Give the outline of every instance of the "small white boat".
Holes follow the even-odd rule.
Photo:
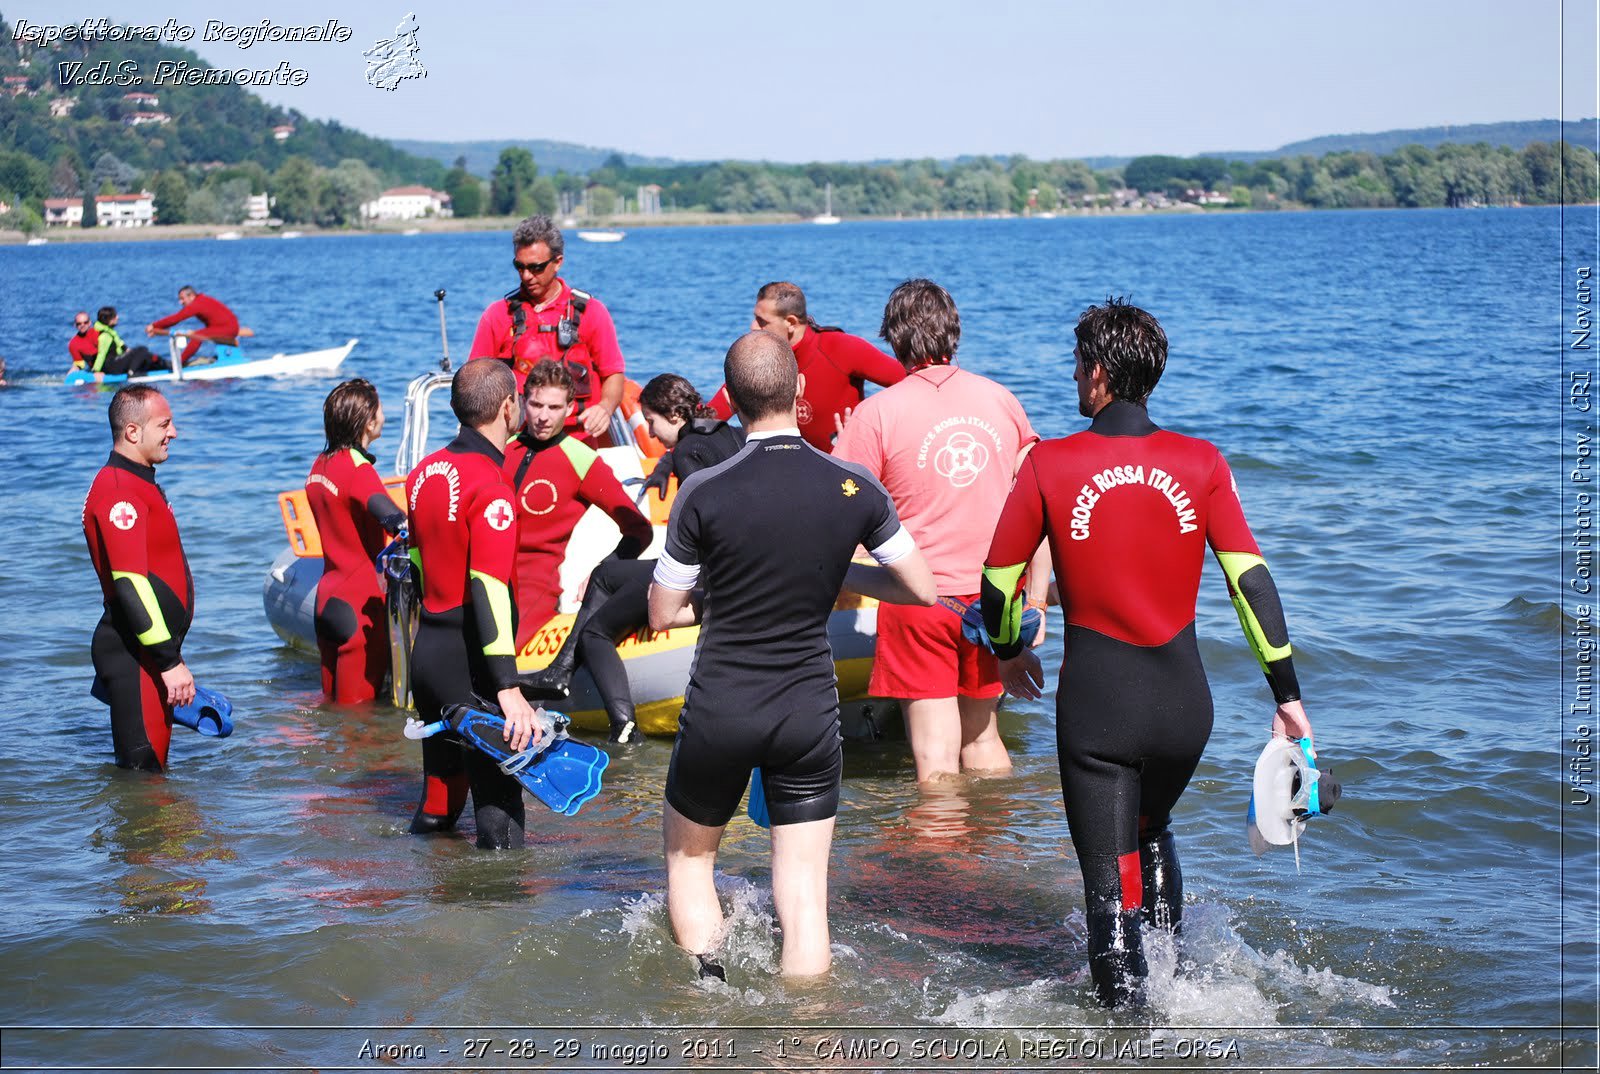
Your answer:
[[[420,234],[422,230],[414,227],[406,229],[401,233],[405,236],[412,236]]]
[[[825,212],[813,217],[812,223],[819,225],[835,225],[841,222],[840,218],[832,214],[831,205],[831,181],[826,185],[825,198]]]
[[[622,241],[627,233],[619,230],[579,230],[576,235],[580,240],[595,243],[613,243]]]
[[[302,237],[302,232],[295,230],[283,232],[280,237],[283,239],[293,239]]]
[[[238,240],[242,238],[241,232],[235,231],[226,231],[215,236],[217,239],[225,241]]]
[[[48,240],[42,237],[33,237],[26,240],[26,245],[31,246],[39,246],[48,244]]]
[[[163,369],[135,378],[115,374],[103,376],[100,383],[112,384],[125,382],[131,379],[150,382],[174,380],[215,380],[235,378],[273,377],[334,372],[357,344],[358,339],[350,339],[346,344],[328,349],[292,354],[277,354],[263,359],[248,359],[238,347],[228,348],[214,363],[185,367],[177,378],[170,370]],[[82,370],[75,370],[67,374],[65,382],[69,385],[96,384],[94,373]]]
[[[1034,214],[1036,219],[1047,220],[1051,220],[1056,218],[1056,213],[1049,211],[1043,211]]]

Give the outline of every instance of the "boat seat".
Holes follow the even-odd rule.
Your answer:
[[[305,490],[301,488],[277,494],[283,524],[291,547],[297,557],[306,558],[322,557],[323,552],[320,538]],[[384,479],[384,485],[392,500],[404,510],[406,506],[404,486],[405,478],[396,476]]]

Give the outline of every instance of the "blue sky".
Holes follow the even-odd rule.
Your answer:
[[[202,31],[205,22],[307,24],[337,18],[354,31],[349,44],[259,44],[247,49],[196,40],[189,44],[214,66],[268,68],[283,60],[310,73],[304,87],[257,90],[266,98],[377,135],[441,140],[547,138],[687,159],[850,160],[1018,152],[1039,158],[1266,149],[1320,134],[1596,114],[1597,0],[1353,0],[1330,6],[1277,0],[1143,0],[1136,4],[1066,0],[825,0],[777,5],[721,0],[447,3],[432,0],[265,0],[249,6],[182,1],[116,8],[118,21],[158,23],[169,17]],[[415,11],[427,77],[386,92],[367,85],[362,54],[410,11]],[[59,24],[108,14],[108,5],[31,1],[3,6],[6,19]]]

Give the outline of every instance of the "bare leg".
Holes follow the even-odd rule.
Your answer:
[[[829,860],[835,820],[831,819],[772,826],[772,877],[775,906],[783,935],[781,970],[787,976],[813,976],[826,973],[831,965],[831,948],[827,909]]]
[[[724,920],[714,883],[714,870],[716,855],[725,827],[706,827],[686,818],[669,803],[664,803],[664,847],[666,860],[669,916],[677,943],[693,954],[706,954],[720,937]]]
[[[916,774],[919,784],[942,776],[955,775],[960,771],[962,748],[962,714],[955,697],[927,699],[912,699],[902,701],[909,738],[916,767]]]
[[[998,699],[982,699],[959,697],[958,701],[960,713],[960,763],[963,770],[992,775],[1006,775],[1012,771],[1011,759],[998,732],[997,721]]]

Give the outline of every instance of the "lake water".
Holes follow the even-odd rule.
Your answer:
[[[817,319],[872,337],[893,284],[923,274],[948,286],[963,314],[962,365],[1007,383],[1048,437],[1080,430],[1071,377],[1071,326],[1086,303],[1124,293],[1162,319],[1173,349],[1152,418],[1222,446],[1283,597],[1320,752],[1347,792],[1293,855],[1253,856],[1242,830],[1250,769],[1265,739],[1272,703],[1212,564],[1202,591],[1199,632],[1218,707],[1215,735],[1175,818],[1189,899],[1182,945],[1152,940],[1152,1008],[1139,1014],[1102,1012],[1086,979],[1081,887],[1063,816],[1054,750],[1053,701],[1005,704],[1001,719],[1016,775],[918,795],[904,739],[850,744],[833,870],[834,973],[802,987],[779,978],[765,835],[737,820],[724,844],[729,983],[703,983],[671,939],[663,902],[658,820],[670,740],[616,751],[603,795],[570,820],[533,807],[528,851],[485,855],[463,836],[425,841],[406,835],[419,769],[393,710],[357,715],[321,706],[315,660],[281,646],[262,615],[261,581],[284,542],[273,495],[300,484],[321,441],[320,404],[331,379],[190,383],[169,390],[181,435],[160,475],[186,536],[199,606],[185,654],[201,681],[232,695],[239,732],[222,743],[179,733],[161,779],[114,769],[105,709],[89,698],[88,637],[101,609],[78,521],[84,493],[107,451],[106,392],[60,386],[73,310],[115,304],[132,340],[186,282],[225,299],[257,333],[252,352],[311,350],[360,337],[343,373],[373,379],[397,418],[405,384],[440,355],[434,289],[447,287],[451,354],[463,358],[479,311],[515,282],[503,233],[0,247],[0,343],[13,385],[0,393],[13,460],[0,471],[5,530],[0,816],[5,825],[0,1004],[5,1066],[270,1069],[541,1068],[1003,1069],[1106,1066],[1595,1068],[1597,812],[1567,782],[1587,764],[1586,717],[1562,684],[1593,627],[1574,603],[1570,537],[1585,508],[1566,473],[1594,421],[1569,403],[1570,375],[1594,359],[1562,348],[1577,318],[1576,269],[1596,264],[1594,212],[1533,209],[936,222],[639,230],[618,245],[569,244],[565,277],[608,303],[634,378],[680,371],[709,393],[764,281],[799,281]],[[1056,615],[1045,666],[1060,662]],[[392,459],[398,421],[378,452]]]

